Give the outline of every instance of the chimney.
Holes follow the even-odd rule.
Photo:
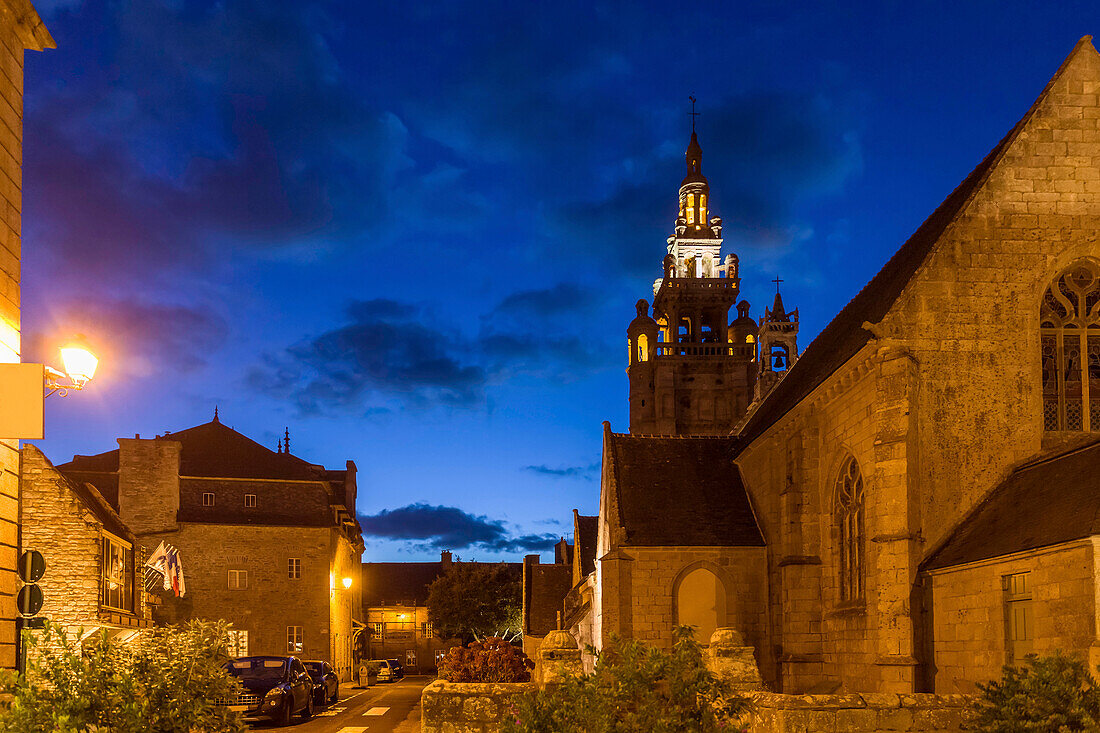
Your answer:
[[[452,562],[452,554],[450,550],[445,550],[441,552],[441,561],[442,565],[446,566],[450,566]]]
[[[135,439],[118,439],[119,449],[118,497],[119,515],[135,534],[173,530],[177,528],[176,520],[179,507],[179,475],[181,451],[180,442],[164,439]]]

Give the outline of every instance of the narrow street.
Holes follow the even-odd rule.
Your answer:
[[[341,685],[338,702],[316,712],[314,718],[307,722],[301,722],[297,717],[288,730],[304,733],[420,733],[420,691],[435,678],[422,675],[407,677],[395,683],[379,684],[366,689],[355,688],[349,683]],[[255,725],[256,730],[274,730],[274,725]]]

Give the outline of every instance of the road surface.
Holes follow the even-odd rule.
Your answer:
[[[338,702],[317,710],[313,719],[304,723],[297,715],[288,730],[297,733],[420,733],[420,691],[435,678],[427,676],[409,676],[395,683],[384,683],[364,689],[355,688],[349,683],[341,683]],[[272,725],[258,724],[253,727],[258,730],[276,730]]]

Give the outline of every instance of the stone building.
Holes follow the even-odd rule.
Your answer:
[[[159,599],[145,592],[143,581],[143,564],[152,548],[144,546],[123,522],[108,500],[90,483],[73,481],[55,468],[37,447],[28,444],[22,448],[22,547],[39,551],[45,559],[47,573],[40,582],[44,599],[40,615],[59,625],[69,634],[81,632],[86,636],[104,630],[114,636],[125,638],[151,626],[153,606]]]
[[[224,619],[233,624],[236,654],[294,654],[303,658],[329,660],[343,680],[349,679],[354,667],[354,644],[362,625],[360,574],[363,541],[354,510],[357,490],[355,465],[349,460],[345,469],[333,470],[309,463],[285,450],[271,451],[221,423],[216,415],[212,422],[154,438],[120,438],[118,450],[91,456],[79,456],[57,468],[71,480],[93,484],[147,548],[167,541],[180,551],[187,591],[183,597],[164,601],[160,618],[168,622],[191,618]]]
[[[686,572],[699,572],[699,592],[718,602],[698,604],[697,626],[733,624],[752,640],[764,679],[779,691],[965,692],[1026,652],[1058,649],[1096,663],[1100,647],[1095,512],[1100,427],[1100,224],[1100,56],[1085,36],[1022,118],[801,354],[790,347],[746,414],[727,439],[697,438],[704,425],[657,426],[677,438],[648,436],[635,429],[635,378],[631,376],[631,436],[605,432],[597,568],[588,639],[598,644],[613,630],[668,645]],[[716,516],[736,511],[741,522],[754,518],[764,545],[747,547],[712,529]],[[690,531],[662,536],[688,508],[711,537],[692,547]],[[762,617],[754,620],[732,605],[760,597]],[[765,339],[767,323],[786,311],[778,302],[754,334]],[[719,466],[704,480],[698,475],[704,462]]]
[[[452,552],[442,550],[440,560],[435,562],[379,562],[362,564],[362,604],[367,621],[368,631],[365,646],[370,659],[397,659],[409,670],[421,673],[434,672],[439,658],[450,648],[458,644],[458,640],[439,638],[433,629],[427,605],[429,586],[452,565]],[[518,584],[522,571],[520,563],[503,563]]]
[[[20,327],[22,144],[23,78],[24,51],[28,49],[40,51],[57,46],[28,0],[1,0],[0,5],[0,144],[0,198],[3,202],[3,212],[0,216],[0,362],[12,363],[21,361]],[[16,561],[19,551],[19,502],[20,456],[18,441],[0,437],[0,667],[15,667],[17,654],[16,597],[19,582],[16,572]]]

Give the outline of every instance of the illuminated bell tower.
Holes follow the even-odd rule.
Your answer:
[[[729,312],[739,293],[738,258],[730,253],[722,261],[722,219],[709,216],[709,185],[701,170],[702,151],[694,129],[685,155],[687,171],[679,190],[679,207],[673,235],[667,239],[667,253],[663,262],[663,276],[654,282],[653,315],[644,299],[637,302],[637,316],[628,328],[630,400],[630,431],[637,434],[686,435],[728,434],[746,411],[752,397],[755,378],[755,323],[748,318],[748,303],[741,302],[739,319],[729,325]]]
[[[759,353],[757,368],[758,379],[755,389],[755,401],[761,401],[787,373],[798,358],[797,337],[799,325],[798,309],[788,312],[785,308],[779,289],[780,278],[776,278],[776,295],[771,309],[766,309],[758,332]]]

